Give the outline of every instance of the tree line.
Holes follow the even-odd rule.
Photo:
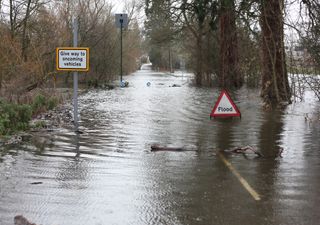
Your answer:
[[[63,47],[72,46],[72,18],[77,17],[79,24],[79,39],[78,46],[90,47],[90,72],[80,74],[80,82],[84,84],[95,85],[116,79],[120,72],[120,41],[119,30],[115,26],[115,20],[112,5],[103,0],[66,0],[62,1],[44,0],[0,0],[0,93],[2,98],[18,102],[24,102],[27,95],[38,87],[49,87],[54,83],[60,86],[69,86],[71,79],[69,73],[57,73],[55,66],[55,47]],[[138,60],[141,54],[141,44],[142,38],[138,22],[135,17],[135,4],[126,4],[126,9],[129,13],[129,27],[123,33],[124,62],[123,69],[126,75],[138,69]]]
[[[319,35],[320,9],[318,1],[314,0],[200,0],[146,0],[146,15],[147,19],[145,23],[150,58],[155,68],[172,69],[172,65],[178,67],[181,59],[186,60],[189,68],[195,73],[195,85],[215,85],[225,88],[240,88],[245,82],[249,85],[261,85],[261,96],[267,108],[278,105],[291,103],[292,89],[289,84],[288,73],[289,66],[286,50],[284,29],[285,25],[295,29],[299,34],[299,44],[310,53],[314,62],[313,66],[319,69]],[[297,4],[300,8],[300,16],[306,17],[308,22],[304,24],[289,24],[285,22],[287,13],[286,9],[289,4]]]
[[[126,4],[126,10],[129,16],[129,28],[124,31],[124,72],[128,74],[138,68],[140,56],[146,51],[155,69],[173,70],[184,63],[195,73],[195,85],[215,85],[225,88],[239,88],[245,84],[251,86],[261,85],[261,96],[267,106],[291,102],[293,91],[289,83],[288,75],[292,70],[285,43],[284,26],[289,26],[296,30],[299,35],[299,45],[306,49],[313,60],[311,64],[315,68],[319,68],[320,62],[319,34],[320,14],[320,7],[317,0],[134,0]],[[81,74],[80,83],[94,86],[116,79],[119,73],[120,42],[119,31],[115,26],[112,7],[106,0],[0,0],[0,96],[18,102],[28,101],[28,95],[38,87],[53,85],[67,86],[71,83],[70,73],[57,73],[55,66],[55,47],[72,46],[72,16],[79,18],[79,46],[90,47],[90,72]],[[303,24],[286,24],[286,8],[294,2],[300,6],[300,14],[307,18]],[[140,29],[135,12],[145,6],[146,19],[144,23],[144,33]]]

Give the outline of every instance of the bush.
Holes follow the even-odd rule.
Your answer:
[[[57,97],[50,97],[47,103],[47,108],[48,110],[52,110],[58,105],[58,101],[59,102]]]
[[[15,127],[19,130],[24,130],[28,129],[29,123],[32,117],[32,109],[30,105],[22,104],[24,105],[16,105],[17,115],[18,115],[17,118],[19,122],[17,122],[17,127]]]
[[[33,101],[32,106],[33,113],[36,114],[45,111],[54,109],[58,104],[59,101],[57,97],[50,97],[49,99],[45,96],[41,94],[40,94],[36,96]]]
[[[10,103],[0,102],[0,135],[12,134],[14,132],[28,129],[29,125],[29,121],[31,120],[32,114],[32,110],[31,106],[23,104],[21,105]]]
[[[44,121],[36,121],[34,125],[34,128],[45,128],[46,126],[46,122]]]
[[[32,109],[34,113],[37,113],[46,109],[46,97],[40,94],[36,96],[33,101],[32,105]]]
[[[10,121],[8,117],[8,114],[4,113],[0,108],[0,135],[3,135],[7,133],[6,130],[7,132],[7,128]]]

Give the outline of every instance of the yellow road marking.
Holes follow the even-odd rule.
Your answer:
[[[256,201],[262,200],[260,196],[250,185],[239,173],[232,165],[223,155],[222,153],[219,153],[220,158],[221,158],[224,163],[237,178],[242,185],[250,194]]]

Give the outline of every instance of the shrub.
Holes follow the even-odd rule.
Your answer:
[[[58,105],[58,101],[59,102],[57,97],[50,97],[47,103],[47,108],[48,110],[52,110]]]
[[[34,128],[45,128],[46,126],[46,122],[44,121],[36,121],[34,125]]]
[[[1,111],[3,110],[0,110],[0,111],[0,135],[6,134],[7,128],[10,121],[8,117],[8,114]]]
[[[38,95],[34,98],[32,105],[32,108],[34,113],[37,113],[46,109],[46,97],[40,94]]]
[[[18,113],[17,117],[19,121],[16,128],[19,130],[26,130],[28,127],[30,119],[31,121],[32,115],[32,109],[30,105],[22,104],[24,105],[16,105],[17,115]]]
[[[54,108],[58,105],[59,101],[57,97],[51,97],[49,98],[41,94],[40,94],[36,96],[33,101],[32,106],[33,113],[36,114],[45,111],[54,109]]]
[[[10,134],[17,131],[24,130],[28,129],[29,125],[29,121],[31,120],[32,114],[32,110],[31,106],[23,104],[21,105],[10,103],[0,102],[0,135],[3,135]]]

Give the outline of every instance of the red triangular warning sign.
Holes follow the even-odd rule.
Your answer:
[[[222,90],[219,97],[218,98],[217,102],[216,102],[210,115],[210,119],[212,117],[234,117],[241,116],[241,114],[239,110],[232,100],[230,96],[226,90]]]

